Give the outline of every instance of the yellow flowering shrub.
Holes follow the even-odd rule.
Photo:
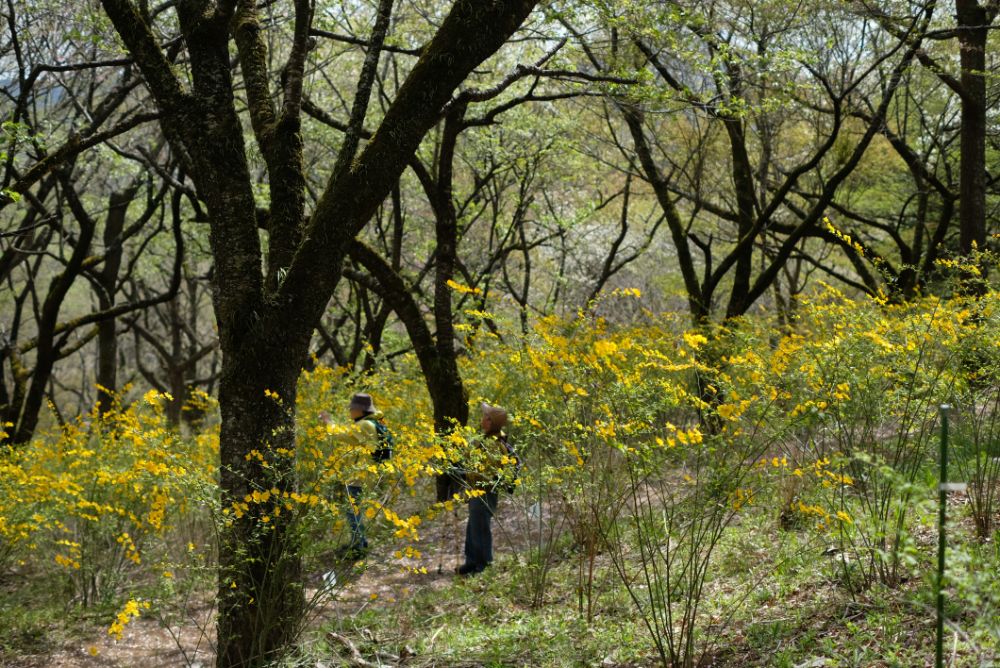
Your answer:
[[[0,458],[0,539],[9,560],[18,563],[53,564],[56,572],[71,581],[74,593],[84,604],[106,599],[115,592],[126,572],[143,564],[147,546],[169,533],[175,520],[191,510],[192,491],[199,486],[212,485],[217,469],[217,439],[208,434],[185,440],[168,428],[162,406],[167,398],[152,391],[128,408],[115,410],[102,417],[95,412],[18,448],[7,447]]]
[[[839,538],[842,549],[860,555],[865,579],[892,582],[901,574],[899,553],[922,476],[933,455],[937,405],[996,382],[1000,345],[997,293],[948,299],[932,296],[907,304],[851,298],[830,285],[802,297],[789,329],[778,331],[764,315],[695,329],[683,315],[643,313],[631,323],[614,323],[590,311],[539,318],[528,332],[496,315],[497,332],[471,327],[459,365],[473,407],[483,400],[509,410],[511,439],[524,463],[515,497],[521,504],[546,503],[562,510],[579,545],[582,592],[599,545],[624,556],[644,536],[695,564],[700,578],[707,576],[713,544],[738,513],[770,513],[787,527],[803,527]],[[65,579],[83,604],[122,596],[127,582],[154,575],[166,595],[181,588],[189,563],[213,564],[213,527],[253,513],[264,532],[289,519],[299,527],[306,573],[325,570],[332,547],[346,540],[348,507],[363,517],[376,544],[385,540],[401,567],[419,572],[426,523],[481,492],[469,489],[443,504],[433,504],[430,480],[457,462],[475,473],[498,463],[477,453],[478,414],[446,435],[435,433],[428,394],[415,357],[404,353],[370,373],[358,374],[317,364],[300,378],[296,401],[296,450],[253,448],[246,456],[266,468],[278,458],[294,458],[298,479],[295,489],[259,488],[221,508],[217,500],[218,442],[214,401],[196,396],[190,409],[206,417],[196,433],[181,435],[166,426],[163,397],[153,392],[100,418],[95,412],[19,447],[0,452],[0,567]],[[357,391],[370,391],[395,437],[394,456],[378,464],[371,459],[372,444],[347,447],[336,436],[350,425],[346,404]],[[146,605],[131,597],[110,624],[115,637]],[[700,581],[660,583],[665,593],[701,585]],[[355,501],[343,493],[346,482],[365,490]],[[638,299],[638,291],[623,290],[614,299]],[[620,574],[634,576],[634,564],[621,562]],[[470,319],[491,315],[470,310]]]

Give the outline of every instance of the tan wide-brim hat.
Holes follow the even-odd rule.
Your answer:
[[[372,413],[376,412],[375,406],[372,397],[366,393],[357,393],[353,395],[349,405],[349,409],[355,409],[359,410],[363,413]]]
[[[490,418],[492,426],[497,429],[501,429],[507,425],[508,415],[506,410],[497,406],[492,406],[484,402],[481,404],[482,416]]]

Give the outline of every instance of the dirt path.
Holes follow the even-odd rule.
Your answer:
[[[424,527],[417,547],[422,554],[416,559],[396,559],[391,555],[406,544],[377,545],[362,571],[344,582],[332,597],[324,597],[312,610],[308,625],[315,628],[333,619],[349,617],[371,607],[390,609],[399,601],[429,589],[446,589],[455,581],[454,568],[461,562],[466,512],[464,507],[438,518]],[[208,600],[190,612],[188,623],[167,629],[153,614],[142,616],[127,625],[120,641],[107,634],[106,626],[96,628],[82,640],[64,644],[51,654],[18,657],[14,662],[0,662],[4,668],[169,668],[181,666],[207,668],[214,665],[214,632],[213,611]],[[494,537],[497,554],[525,550],[528,518],[518,504],[507,503],[500,510]],[[322,581],[320,572],[307,577],[307,597],[313,597]]]

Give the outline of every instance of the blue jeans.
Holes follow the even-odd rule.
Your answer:
[[[368,543],[366,538],[359,505],[361,500],[362,492],[362,487],[355,485],[345,485],[350,501],[345,508],[347,522],[351,532],[351,547],[363,549],[368,549]]]
[[[469,504],[469,517],[466,529],[465,552],[465,565],[469,567],[474,571],[481,571],[493,562],[493,546],[491,526],[491,521],[496,511],[499,495],[495,492],[487,492],[481,496],[470,499]]]

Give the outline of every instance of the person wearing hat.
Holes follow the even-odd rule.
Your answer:
[[[503,430],[507,423],[507,412],[502,408],[483,403],[481,420],[482,438],[474,443],[474,450],[470,467],[466,474],[466,481],[472,489],[483,492],[469,500],[469,514],[466,530],[464,553],[465,561],[456,570],[459,575],[466,576],[481,572],[493,562],[492,519],[496,511],[498,500],[498,491],[510,482],[505,474],[507,462],[514,455]]]
[[[333,424],[330,415],[326,411],[320,412],[320,419],[326,424],[328,433],[339,443],[345,446],[345,460],[350,461],[352,453],[371,452],[374,459],[380,461],[384,460],[387,445],[385,441],[387,430],[384,424],[383,414],[377,410],[371,396],[366,393],[356,393],[352,397],[347,409],[353,423],[343,426]],[[346,504],[345,511],[347,522],[351,532],[351,540],[347,548],[349,555],[360,557],[367,553],[369,547],[359,506],[363,490],[359,482],[349,481],[343,484],[350,502]]]

